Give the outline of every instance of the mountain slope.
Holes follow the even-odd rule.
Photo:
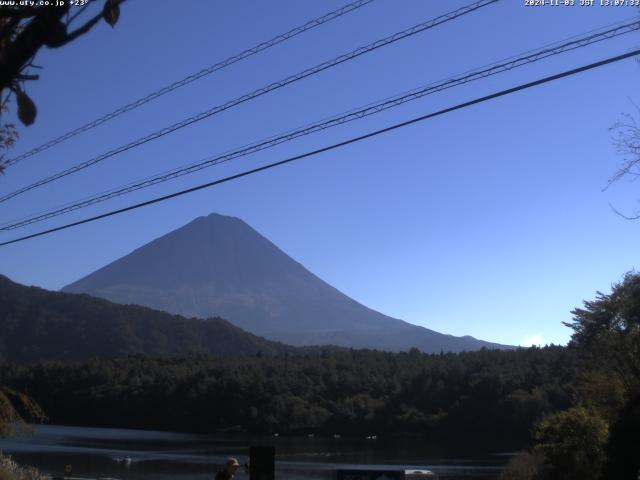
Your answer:
[[[361,305],[314,275],[241,220],[233,217],[212,214],[207,217],[200,217],[188,224],[153,241],[63,289],[67,292],[86,293],[124,304],[139,304],[181,315],[199,317],[222,316],[241,328],[264,337],[296,345],[331,344],[342,346],[400,350],[416,347],[427,352],[474,350],[482,347],[497,348],[502,346],[477,340],[471,337],[457,337],[446,335],[387,316]]]
[[[47,291],[36,287],[28,287],[15,283],[0,274],[0,359],[21,362],[31,362],[49,360],[79,360],[95,357],[113,357],[136,353],[159,354],[173,354],[191,352],[202,352],[230,355],[252,355],[257,353],[272,354],[287,352],[294,353],[295,348],[269,341],[246,332],[220,318],[200,319],[183,317],[134,305],[123,306],[102,299],[81,295]]]

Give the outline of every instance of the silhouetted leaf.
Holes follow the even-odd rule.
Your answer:
[[[16,94],[17,98],[18,112],[18,116],[21,122],[26,126],[31,125],[35,120],[37,113],[37,109],[34,103],[28,95],[21,90],[18,90]]]
[[[114,27],[117,22],[119,18],[120,12],[119,5],[117,1],[111,0],[107,0],[104,6],[103,17],[110,26]]]

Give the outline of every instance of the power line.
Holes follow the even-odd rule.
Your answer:
[[[465,108],[540,85],[626,59],[640,54],[640,48],[636,50],[546,77],[466,102],[402,122],[356,137],[295,156],[220,179],[129,206],[71,223],[0,243],[1,246],[12,244],[102,219],[164,201],[244,177],[336,149],[432,118]]]
[[[604,31],[580,37],[575,37],[569,42],[552,44],[537,50],[529,51],[527,55],[513,57],[501,63],[496,63],[452,77],[446,80],[428,85],[343,114],[296,129],[258,142],[175,169],[95,195],[67,204],[63,206],[0,225],[0,231],[8,231],[43,221],[120,196],[167,181],[284,143],[288,141],[381,112],[441,91],[507,71],[557,55],[635,31],[640,30],[640,21],[635,21],[610,28]]]
[[[311,20],[282,34],[276,36],[249,49],[243,51],[215,64],[201,70],[151,93],[66,133],[5,162],[5,168],[20,161],[44,151],[77,135],[96,127],[162,96],[199,79],[286,41],[300,34],[331,21],[360,8],[375,0],[357,0],[338,9]]]
[[[77,172],[111,157],[171,133],[238,105],[343,63],[365,54],[455,19],[489,5],[496,3],[501,0],[480,0],[453,11],[376,41],[313,67],[254,91],[164,128],[67,169],[0,197],[0,202],[4,202],[21,194]]]

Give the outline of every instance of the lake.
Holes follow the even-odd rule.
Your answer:
[[[276,477],[280,479],[303,480],[331,480],[336,469],[429,469],[440,475],[441,480],[485,480],[497,478],[501,467],[508,461],[509,455],[501,452],[475,452],[446,450],[419,440],[406,438],[386,438],[379,436],[375,440],[362,438],[305,437],[283,436],[276,437],[242,434],[197,435],[193,434],[121,429],[95,428],[47,425],[35,427],[32,433],[9,439],[0,439],[0,451],[12,455],[18,462],[35,466],[51,475],[62,476],[64,464],[72,464],[74,476],[91,477],[104,476],[135,480],[167,479],[190,480],[212,480],[215,472],[229,455],[237,457],[242,465],[248,461],[250,445],[274,445],[276,450]],[[236,476],[237,480],[248,480],[249,475],[241,468]],[[119,461],[126,456],[132,457],[129,465]]]

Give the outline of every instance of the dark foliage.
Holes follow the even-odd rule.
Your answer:
[[[175,357],[155,357],[139,355],[116,359],[95,359],[85,363],[46,363],[27,366],[7,363],[0,365],[0,378],[9,385],[32,396],[43,408],[54,423],[163,429],[201,432],[234,431],[297,433],[308,432],[354,434],[418,434],[442,441],[451,440],[513,447],[527,443],[533,422],[547,412],[567,408],[569,400],[565,385],[573,376],[574,362],[571,350],[559,347],[505,351],[485,350],[460,354],[428,355],[415,350],[397,354],[363,350],[326,352],[321,355],[288,355],[223,358],[200,354]]]
[[[611,409],[611,402],[593,401],[595,397],[602,396],[594,389],[590,392],[589,399],[595,408],[592,408],[594,415],[599,415],[609,420],[609,437],[603,448],[607,458],[603,472],[603,478],[636,479],[640,473],[640,445],[637,440],[640,436],[640,275],[636,272],[628,272],[621,281],[613,285],[610,295],[598,292],[595,300],[584,302],[584,308],[574,310],[573,322],[568,324],[574,331],[572,338],[572,344],[579,356],[583,369],[602,372],[609,383],[618,382],[622,387],[621,401],[612,402],[617,408]]]
[[[608,459],[604,469],[603,478],[614,478],[618,480],[637,480],[640,469],[640,397],[635,397],[628,402],[616,421],[612,426],[609,441],[605,449]]]
[[[44,421],[46,418],[43,411],[33,400],[23,393],[4,386],[0,384],[0,437],[11,436],[21,431],[27,430],[28,426],[27,422],[38,423]]]
[[[76,28],[74,22],[90,4],[73,9],[70,2],[62,2],[58,5],[43,5],[39,6],[23,5],[16,1],[14,5],[0,6],[0,93],[3,97],[6,90],[10,90],[16,97],[18,116],[24,125],[32,125],[37,113],[35,104],[25,92],[23,86],[25,81],[37,80],[39,76],[28,72],[33,66],[33,59],[42,47],[59,48],[68,44],[88,32],[98,24],[102,19],[113,27],[118,20],[121,0],[105,0],[102,10]]]
[[[533,423],[547,413],[569,407],[571,398],[567,386],[575,376],[575,356],[572,350],[557,347],[499,351],[487,350],[458,354],[426,355],[416,349],[400,354],[364,350],[356,351],[333,348],[294,348],[251,335],[221,319],[190,319],[136,306],[119,305],[85,295],[67,294],[20,286],[0,276],[0,356],[7,362],[0,365],[0,382],[35,399],[54,423],[198,431],[307,432],[355,434],[388,433],[418,434],[442,441],[481,442],[511,447],[527,443]],[[85,363],[62,363],[50,360],[81,361]],[[19,363],[49,361],[28,366]]]
[[[597,292],[595,300],[585,301],[584,307],[573,310],[573,321],[565,324],[574,330],[570,346],[577,364],[576,376],[570,386],[572,405],[569,409],[549,415],[536,425],[532,454],[511,460],[502,478],[507,479],[532,480],[560,479],[567,480],[635,479],[640,478],[640,354],[640,274],[629,271],[619,283],[613,285],[610,295]]]
[[[171,354],[190,351],[237,355],[261,353],[271,355],[281,352],[295,352],[295,348],[269,341],[246,332],[219,318],[204,320],[187,318],[133,305],[120,305],[85,295],[69,294],[49,291],[34,287],[24,287],[0,275],[0,359],[22,362],[31,362],[45,360],[80,360],[92,357],[114,357],[132,353]]]

